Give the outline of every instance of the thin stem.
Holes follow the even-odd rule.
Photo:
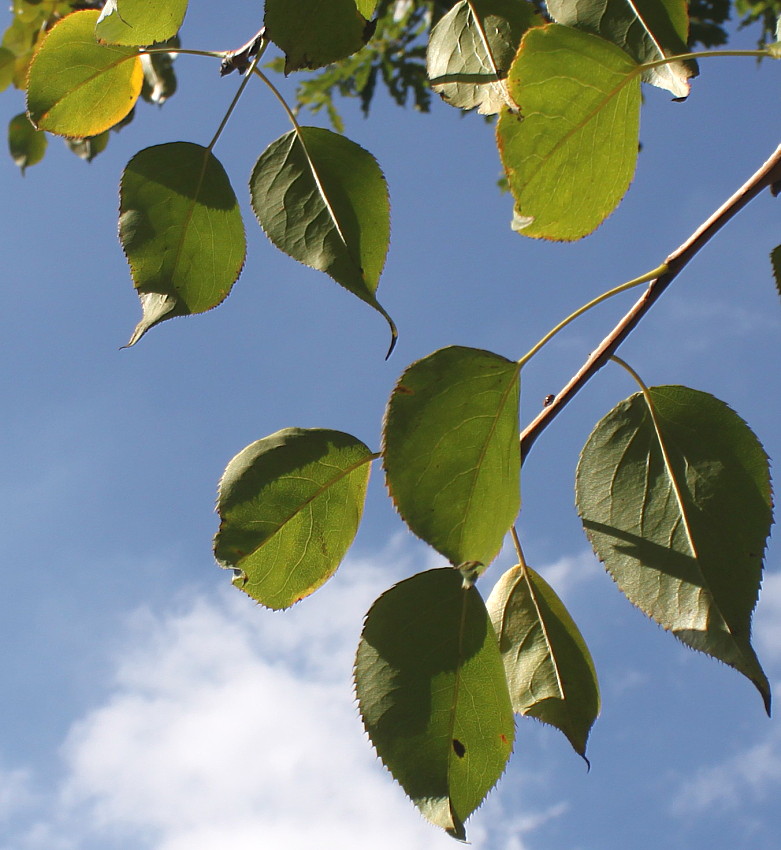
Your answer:
[[[744,50],[706,51],[693,52],[669,56],[658,60],[651,61],[644,63],[640,66],[641,70],[651,69],[672,63],[678,61],[694,60],[706,58],[735,57],[772,58],[772,54],[765,48],[760,49]]]
[[[513,542],[519,561],[519,566],[525,571],[527,564],[522,548],[518,533],[514,525],[511,528],[511,534]]]
[[[170,47],[148,47],[140,49],[138,55],[173,54],[180,54],[202,56],[210,58],[222,58],[224,52],[208,51]]]
[[[670,254],[661,268],[665,269],[661,274],[650,282],[645,292],[587,359],[583,365],[548,406],[543,409],[521,434],[521,448],[522,462],[526,458],[535,440],[577,393],[609,359],[662,294],[688,263],[723,226],[761,192],[781,181],[781,145],[754,175],[723,204],[678,248]]]
[[[301,127],[294,113],[287,103],[284,97],[276,87],[266,75],[255,66],[251,71],[260,78],[264,82],[281,105],[285,111],[297,134],[300,138],[301,132]]]
[[[239,101],[251,77],[251,73],[261,58],[269,43],[268,41],[263,41],[257,53],[253,58],[247,72],[244,76],[227,110],[208,147],[208,151],[212,151],[229,120]]]
[[[579,308],[559,323],[540,340],[517,362],[521,368],[548,342],[557,334],[572,322],[586,312],[609,298],[628,290],[657,277],[666,271],[668,267],[664,264],[639,277],[606,291]]]

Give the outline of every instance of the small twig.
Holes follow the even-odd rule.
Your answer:
[[[552,403],[543,409],[521,434],[521,456],[524,461],[532,445],[540,434],[593,375],[602,367],[686,265],[713,236],[735,215],[766,188],[774,189],[781,180],[781,145],[755,174],[698,228],[689,238],[666,259],[667,271],[652,280],[640,298],[591,354],[580,369],[558,393]]]

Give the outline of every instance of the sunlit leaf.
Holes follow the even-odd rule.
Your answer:
[[[237,200],[223,167],[208,149],[192,143],[178,142],[146,148],[133,157],[124,171],[120,188],[120,237],[143,308],[143,317],[127,345],[134,345],[151,326],[165,319],[207,311],[223,301],[241,272],[245,256],[246,245],[242,219]]]
[[[459,839],[466,840],[463,824],[500,777],[511,752],[514,736],[512,709],[498,644],[482,599],[474,586],[465,587],[458,570],[440,569],[421,573],[396,585],[379,598],[368,613],[358,649],[355,668],[356,690],[363,722],[380,758],[425,817]]]
[[[285,54],[285,75],[303,68],[316,69],[345,58],[362,48],[371,34],[371,29],[366,18],[359,11],[355,0],[329,0],[325,3],[320,0],[266,0],[265,11],[265,23],[269,37]]]
[[[369,19],[373,14],[377,5],[378,0],[354,0],[358,10],[364,18]]]
[[[497,130],[498,145],[516,206],[515,229],[528,236],[559,240],[574,240],[589,234],[611,213],[626,192],[634,173],[638,151],[640,95],[640,67],[623,51],[603,39],[574,29],[555,24],[529,30],[507,78],[511,98],[519,105],[523,119],[508,110],[502,113]]]
[[[664,58],[689,53],[687,42],[689,23],[687,0],[577,0],[548,0],[547,7],[554,20],[562,24],[579,28],[603,37],[620,47],[639,63],[655,62]],[[645,71],[642,76],[645,81],[671,92],[675,98],[685,98],[689,93],[689,79],[697,74],[697,63],[691,60],[679,60]]]
[[[111,44],[143,46],[165,41],[177,34],[183,22],[188,4],[188,0],[156,0],[152,3],[148,0],[107,0],[95,27],[95,34],[100,41]]]
[[[383,463],[392,500],[410,529],[456,565],[472,561],[487,565],[495,558],[520,508],[519,379],[519,364],[487,351],[461,347],[448,347],[412,364],[402,375],[389,400],[383,435]]]
[[[521,714],[532,716],[561,730],[578,753],[585,758],[587,737],[600,709],[599,691],[595,668],[586,643],[564,605],[547,582],[531,568],[516,566],[506,572],[495,586],[486,603],[495,630],[498,636],[514,711]]]
[[[618,404],[594,429],[582,453],[577,474],[577,505],[584,527],[595,550],[622,591],[638,607],[688,645],[737,669],[756,685],[769,712],[771,690],[750,642],[751,618],[760,587],[764,551],[772,520],[772,502],[768,462],[765,452],[747,425],[724,403],[707,394],[682,387],[668,386],[650,389],[653,412],[641,393]]]
[[[34,165],[43,160],[47,147],[47,138],[45,132],[37,130],[30,122],[26,113],[21,113],[10,120],[8,131],[8,139],[9,151],[14,162],[24,174],[27,167]]]
[[[231,460],[220,483],[217,507],[222,522],[215,540],[215,556],[221,565],[236,570],[235,585],[265,606],[276,609],[287,608],[314,591],[333,575],[354,539],[361,517],[373,454],[361,441],[344,433],[321,429],[306,430],[289,428],[253,443]]]
[[[141,60],[135,48],[101,45],[95,39],[94,28],[99,12],[86,9],[69,15],[56,24],[45,37],[30,66],[27,90],[27,106],[30,117],[36,127],[59,135],[81,137],[98,135],[123,119],[133,107],[140,93],[143,81]]]
[[[380,312],[389,323],[395,341],[396,327],[375,296],[388,249],[390,234],[390,211],[386,181],[374,157],[352,141],[325,129],[302,126],[299,132],[291,131],[271,144],[256,162],[250,181],[252,207],[264,231],[277,247],[303,264],[325,272],[345,288]]]
[[[539,24],[542,20],[534,6],[522,0],[461,0],[435,26],[430,37],[427,54],[427,70],[433,88],[451,105],[464,109],[477,108],[481,114],[492,114],[507,106],[514,107],[504,81],[524,32],[531,26]]]
[[[771,261],[775,282],[780,295],[781,295],[781,245],[779,245],[771,252]]]
[[[0,91],[4,90],[12,83],[14,76],[15,54],[4,47],[0,47]]]

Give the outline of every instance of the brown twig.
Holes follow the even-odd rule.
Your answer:
[[[601,368],[686,265],[713,236],[738,212],[765,189],[781,182],[781,145],[753,176],[720,207],[679,247],[669,255],[665,263],[667,271],[651,281],[641,297],[588,357],[584,364],[555,397],[521,433],[521,457],[525,459],[532,445],[540,434],[593,375]]]

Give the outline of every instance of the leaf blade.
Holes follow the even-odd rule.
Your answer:
[[[184,20],[189,0],[168,0],[152,3],[147,0],[108,0],[102,10],[95,26],[95,34],[100,41],[106,43],[133,46],[145,46],[165,41],[177,34]]]

